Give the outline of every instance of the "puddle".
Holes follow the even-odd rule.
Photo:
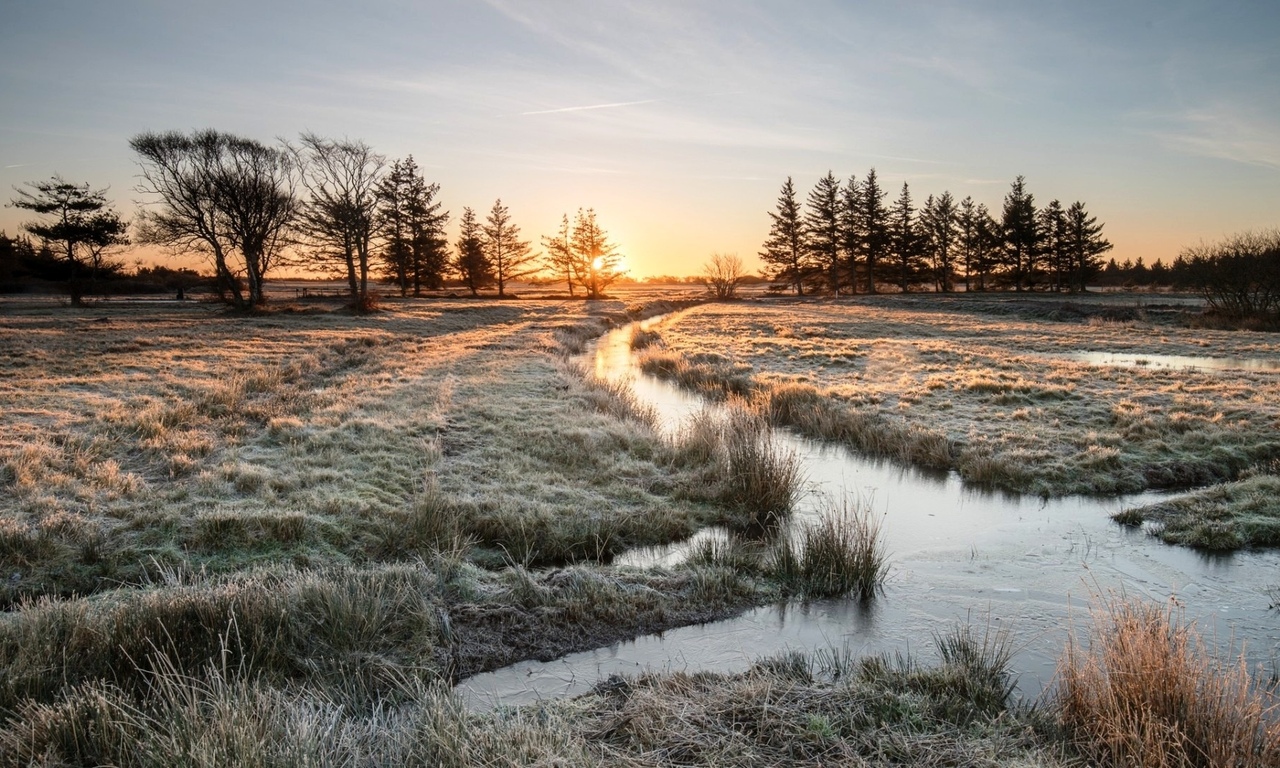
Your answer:
[[[1103,365],[1160,369],[1224,371],[1234,370],[1253,371],[1280,371],[1280,360],[1263,358],[1250,358],[1138,354],[1094,351],[1066,354],[1065,358],[1094,365]]]
[[[841,447],[822,444],[781,431],[779,442],[798,453],[811,490],[797,506],[795,525],[817,517],[826,497],[852,493],[868,498],[881,520],[892,567],[886,592],[870,604],[840,600],[759,608],[732,619],[642,637],[548,662],[525,662],[464,680],[456,689],[472,707],[485,708],[582,693],[609,675],[657,671],[741,671],[757,658],[785,651],[846,647],[858,653],[906,651],[932,654],[932,637],[960,622],[1008,630],[1017,649],[1013,664],[1021,697],[1035,697],[1050,683],[1070,625],[1086,629],[1089,592],[1108,589],[1161,601],[1174,594],[1208,640],[1223,650],[1244,645],[1250,662],[1275,675],[1280,659],[1280,611],[1270,610],[1266,587],[1280,582],[1280,552],[1246,552],[1218,557],[1164,544],[1142,532],[1118,526],[1109,519],[1110,513],[1163,496],[1153,493],[1121,498],[1072,497],[1049,499],[967,488],[954,473],[925,472],[860,456]],[[707,406],[702,398],[638,371],[631,357],[628,326],[600,339],[592,356],[597,374],[611,379],[628,378],[638,398],[656,409],[666,430]],[[683,559],[689,543],[626,552],[614,561],[620,565],[673,565]],[[723,531],[707,530],[698,537],[725,536]]]

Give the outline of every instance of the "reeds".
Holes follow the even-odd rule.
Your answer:
[[[807,598],[816,598],[852,595],[862,599],[870,599],[880,591],[888,574],[888,558],[881,533],[881,521],[874,516],[868,503],[845,500],[838,506],[831,504],[818,522],[805,526],[795,538],[783,534],[775,543],[770,563],[770,573],[789,591]]]
[[[1053,706],[1082,753],[1098,763],[1121,766],[1274,766],[1280,763],[1280,722],[1274,693],[1257,687],[1243,657],[1226,663],[1213,658],[1172,599],[1164,606],[1112,595],[1096,597],[1090,611],[1094,626],[1087,645],[1071,640],[1060,663]]]

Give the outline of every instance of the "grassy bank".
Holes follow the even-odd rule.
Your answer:
[[[1160,503],[1124,510],[1113,517],[1125,525],[1149,525],[1151,532],[1167,542],[1214,551],[1232,551],[1243,548],[1280,546],[1280,476],[1272,474],[1259,474],[1237,481],[1220,484]]]
[[[1258,371],[1175,370],[1148,365],[1127,367],[1089,364],[1071,358],[1079,351],[1275,359],[1280,353],[1280,341],[1267,334],[1195,330],[1134,315],[1122,320],[1094,312],[1065,318],[1020,307],[1001,314],[999,300],[933,303],[898,297],[862,298],[849,302],[707,304],[676,316],[644,339],[643,368],[711,395],[746,397],[775,423],[902,462],[958,471],[966,480],[1008,490],[1046,495],[1131,492],[1155,488],[1181,488],[1235,479],[1245,468],[1280,457],[1280,375]]]

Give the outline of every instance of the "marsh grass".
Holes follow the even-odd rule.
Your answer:
[[[692,493],[703,495],[723,506],[727,510],[722,522],[737,531],[761,531],[775,527],[789,517],[800,494],[803,481],[799,460],[794,451],[781,446],[767,422],[744,401],[731,398],[721,409],[707,408],[691,417],[673,439],[671,447],[674,463],[701,470],[709,483],[704,490],[691,489]]]
[[[847,498],[838,506],[831,502],[818,521],[804,526],[796,537],[780,536],[774,545],[769,563],[771,575],[789,592],[803,596],[807,599],[851,595],[864,600],[872,598],[881,591],[889,570],[888,557],[881,534],[881,521],[874,516],[869,503],[865,501],[852,501]]]
[[[656,329],[662,339],[638,353],[643,370],[721,400],[733,395],[750,399],[772,423],[908,464],[957,471],[968,482],[1018,492],[1052,496],[1073,493],[1131,493],[1153,488],[1184,488],[1237,479],[1252,466],[1280,458],[1274,423],[1280,415],[1278,379],[1265,373],[1169,370],[1156,367],[1114,368],[1089,365],[1069,358],[1081,350],[1117,350],[1130,353],[1264,357],[1280,354],[1272,340],[1221,333],[1205,333],[1143,321],[1137,324],[1092,326],[1009,309],[1002,301],[931,303],[863,296],[858,302],[777,306],[706,305],[666,320]]]
[[[1055,711],[1081,751],[1092,760],[1109,765],[1196,766],[1275,766],[1280,759],[1280,722],[1274,693],[1257,687],[1243,656],[1231,662],[1213,658],[1173,601],[1163,606],[1112,595],[1095,597],[1091,612],[1093,630],[1086,645],[1072,639],[1060,661],[1053,702]]]
[[[1280,476],[1272,474],[1255,474],[1239,481],[1220,484],[1173,499],[1142,507],[1126,509],[1112,516],[1117,522],[1127,525],[1139,525],[1149,522],[1152,533],[1167,542],[1213,551],[1231,551],[1248,547],[1280,547]]]

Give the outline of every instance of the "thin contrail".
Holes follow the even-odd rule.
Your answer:
[[[523,116],[559,113],[600,109],[621,107],[639,105],[657,102],[658,100],[654,99],[637,101],[609,103],[593,105],[567,107],[554,109],[531,111],[520,113]]]

